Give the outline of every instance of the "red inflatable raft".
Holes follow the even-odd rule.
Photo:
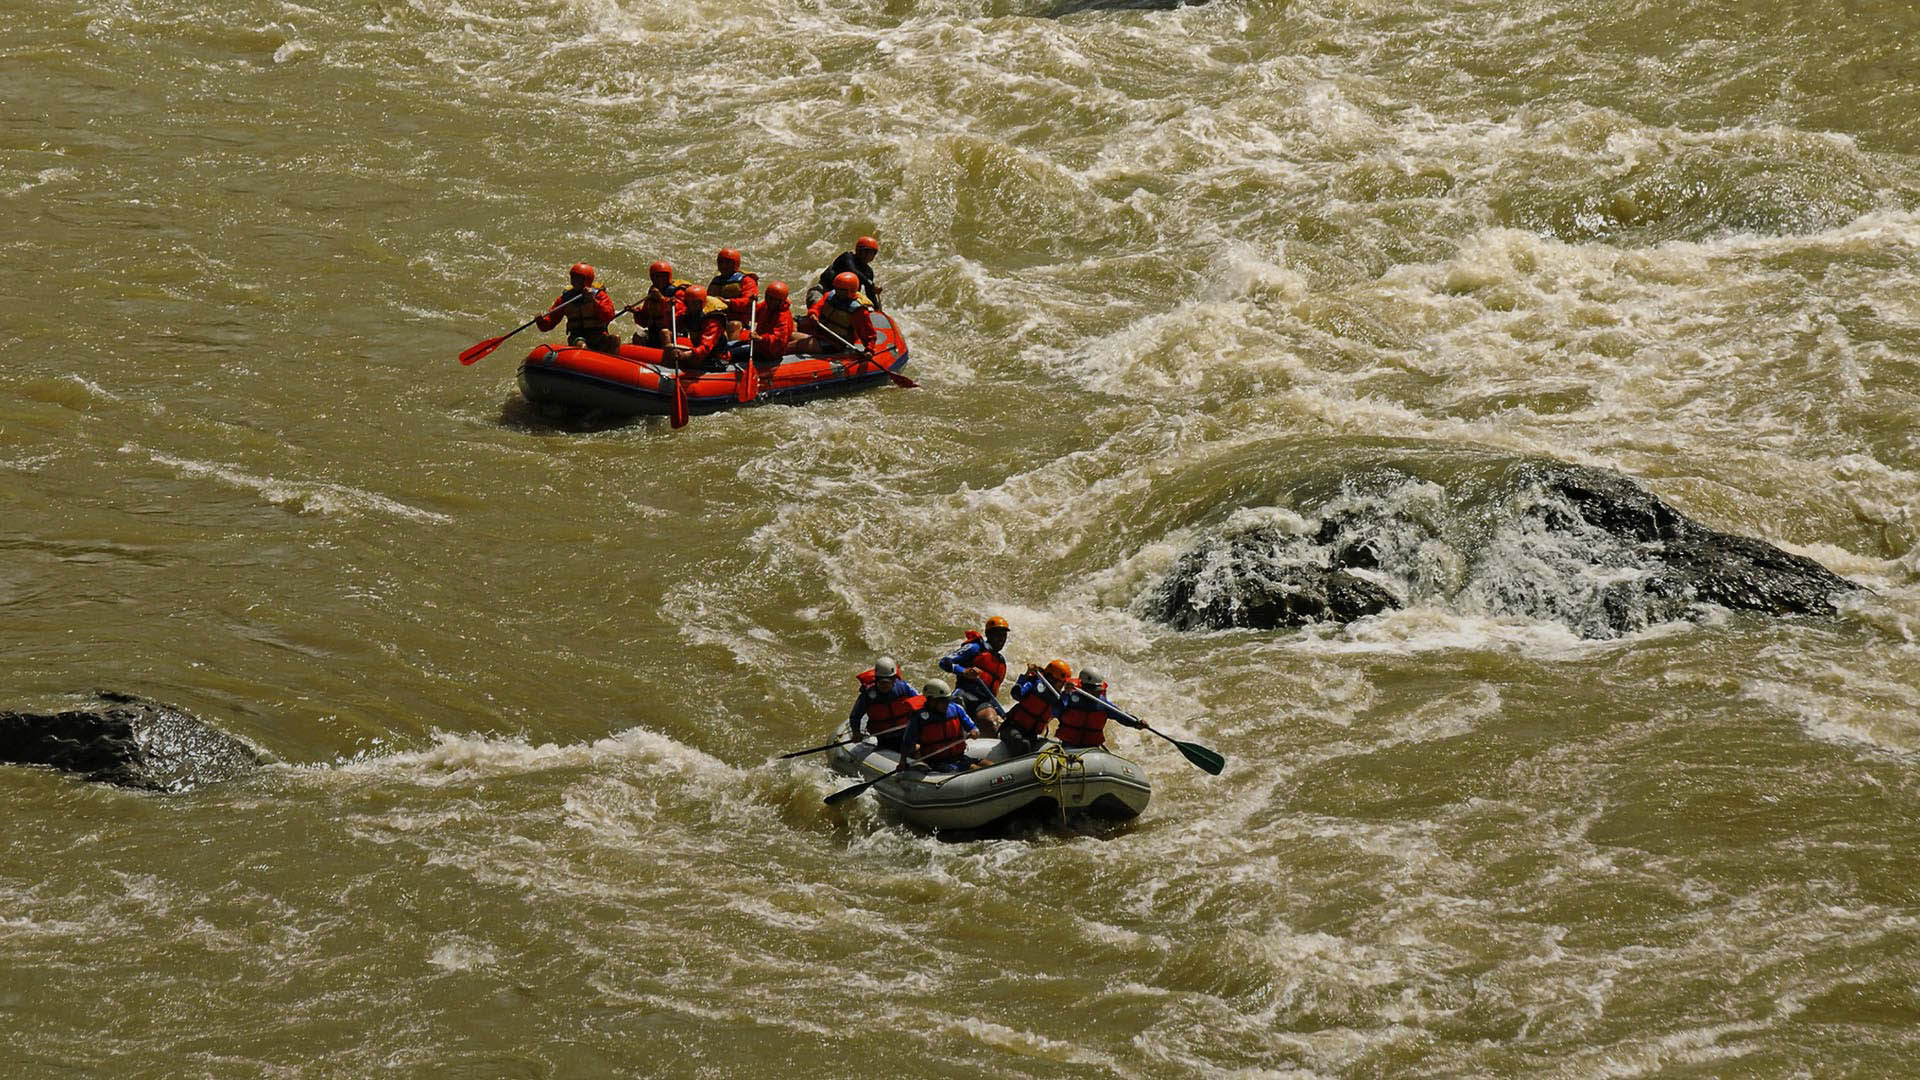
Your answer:
[[[619,415],[671,415],[675,378],[683,379],[687,413],[696,417],[747,405],[798,403],[820,397],[864,390],[885,383],[907,363],[908,349],[896,325],[883,312],[870,312],[878,340],[874,353],[788,356],[776,368],[747,371],[740,366],[713,372],[680,372],[662,365],[660,349],[622,344],[619,356],[571,346],[539,345],[532,350],[520,366],[517,379],[521,393],[534,404]],[[750,376],[752,380],[744,402],[740,390]]]

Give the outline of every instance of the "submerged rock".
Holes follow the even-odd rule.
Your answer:
[[[263,751],[208,724],[180,708],[121,693],[98,691],[95,699],[79,708],[48,714],[0,711],[0,762],[49,766],[95,781],[155,791],[176,792],[229,779],[252,770],[270,759]]]
[[[1317,621],[1341,622],[1414,603],[1428,603],[1470,612],[1561,622],[1585,637],[1609,638],[1660,622],[1696,617],[1705,605],[1782,615],[1833,615],[1835,595],[1858,588],[1816,562],[1759,540],[1706,528],[1617,473],[1548,461],[1526,460],[1455,479],[1457,491],[1396,468],[1379,468],[1347,479],[1337,494],[1307,514],[1270,508],[1243,511],[1184,551],[1146,603],[1151,615],[1179,628],[1294,627]]]

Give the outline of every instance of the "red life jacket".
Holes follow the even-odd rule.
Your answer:
[[[883,701],[870,701],[865,712],[866,730],[875,736],[898,735],[904,731],[909,717],[926,705],[924,695],[915,694],[898,697]]]
[[[987,677],[985,681],[990,689],[997,695],[1007,672],[1007,665],[1002,655],[986,644],[984,636],[980,631],[968,630],[965,636],[967,642],[980,644],[980,650],[972,661],[972,665],[980,669]]]
[[[1067,705],[1061,712],[1056,735],[1065,747],[1095,747],[1104,745],[1104,730],[1109,718],[1107,712],[1077,703],[1086,700],[1068,691],[1066,698]],[[1073,689],[1078,689],[1078,681],[1069,682]]]
[[[1052,717],[1051,703],[1043,696],[1043,692],[1036,686],[1030,693],[1018,699],[1007,713],[1003,726],[1012,725],[1031,738],[1038,740]]]
[[[939,764],[964,756],[966,744],[966,732],[963,709],[958,709],[952,702],[935,717],[930,710],[922,713],[915,756],[928,764]],[[923,696],[919,698],[923,708],[926,702]]]

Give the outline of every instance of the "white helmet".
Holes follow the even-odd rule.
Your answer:
[[[1106,686],[1106,681],[1099,671],[1090,667],[1083,667],[1079,674],[1079,681],[1082,687],[1092,690]]]
[[[874,661],[873,670],[876,677],[898,677],[898,664],[891,656],[881,655]]]
[[[951,697],[951,689],[946,682],[938,678],[929,678],[923,686],[923,696],[929,699],[946,699]]]

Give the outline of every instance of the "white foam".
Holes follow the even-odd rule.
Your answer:
[[[120,447],[123,454],[143,453],[154,463],[169,467],[185,478],[215,480],[228,486],[257,493],[270,503],[301,513],[328,515],[351,515],[370,511],[433,524],[446,524],[453,520],[449,515],[414,507],[369,491],[328,482],[292,481],[249,473],[237,467],[220,463],[185,459],[129,444]]]

